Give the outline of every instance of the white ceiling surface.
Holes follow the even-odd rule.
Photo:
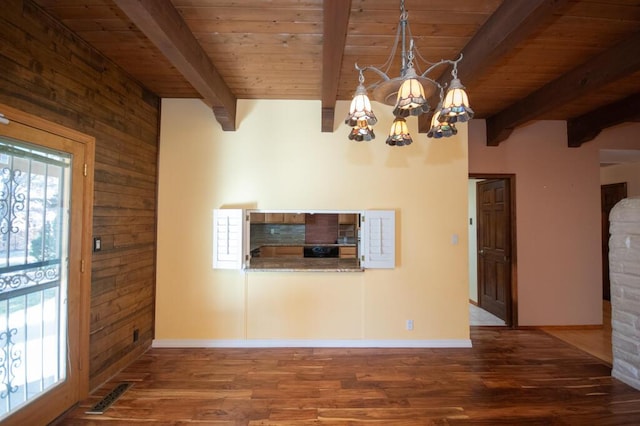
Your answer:
[[[630,163],[640,162],[640,150],[627,150],[605,149],[601,149],[600,152],[600,164],[603,165],[617,164]]]

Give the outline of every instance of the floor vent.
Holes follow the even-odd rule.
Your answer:
[[[96,404],[89,410],[84,413],[89,414],[102,414],[133,384],[125,382],[118,385],[110,392],[100,401]]]

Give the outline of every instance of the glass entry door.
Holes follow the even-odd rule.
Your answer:
[[[70,189],[70,167],[72,159],[70,154],[52,151],[4,138],[0,140],[0,412],[2,418],[65,380],[67,373],[66,365],[67,329],[68,248]]]
[[[90,137],[0,104],[0,110],[10,120],[9,124],[0,124],[0,423],[10,425],[47,424],[88,394],[89,380],[89,320],[91,273],[91,227],[93,180],[89,171],[93,163],[95,140]]]

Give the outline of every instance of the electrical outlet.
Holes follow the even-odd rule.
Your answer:
[[[414,326],[414,321],[412,319],[408,319],[406,322],[406,330],[411,331],[413,330]]]

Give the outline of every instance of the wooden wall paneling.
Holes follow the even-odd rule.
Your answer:
[[[4,0],[0,20],[0,102],[96,137],[93,233],[103,239],[102,251],[93,253],[90,354],[90,387],[94,388],[132,361],[150,346],[153,335],[155,276],[155,236],[159,99],[61,24],[29,0]],[[133,329],[138,329],[138,342],[133,342]]]
[[[115,349],[119,349],[113,343],[117,341],[121,341],[125,343],[118,346],[125,346],[135,343],[131,333],[140,325],[131,324],[130,317],[137,315],[126,315],[126,321],[116,319],[105,323],[100,329],[94,331],[91,336],[92,340],[92,348],[95,349],[92,355],[92,359],[100,357],[108,357]],[[118,294],[118,298],[104,304],[105,305],[112,302],[120,303],[129,299],[133,301],[141,300],[143,297],[148,296],[148,289],[129,290],[125,289]],[[92,363],[92,371],[98,371],[109,365],[96,363]],[[124,335],[121,330],[128,330]]]
[[[118,323],[104,329],[102,335],[93,334],[90,345],[99,347],[102,340],[110,350],[102,352],[93,351],[90,362],[91,367],[90,374],[90,387],[94,389],[114,375],[113,371],[119,371],[130,363],[130,358],[135,360],[148,349],[145,345],[138,344],[139,342],[150,341],[153,337],[153,307],[147,307],[135,316],[127,318],[126,322]],[[133,328],[139,328],[139,339],[138,343],[132,343]]]
[[[92,321],[101,314],[111,313],[113,305],[127,304],[127,308],[117,315],[108,316],[101,322],[101,326],[92,333],[92,347],[94,350],[91,355],[91,375],[94,376],[96,372],[102,371],[110,366],[108,364],[93,361],[97,359],[107,359],[111,358],[113,353],[116,353],[127,347],[136,343],[131,332],[139,326],[143,324],[143,319],[139,319],[137,324],[132,320],[151,307],[145,306],[139,311],[135,305],[142,303],[145,297],[147,298],[152,295],[152,289],[148,288],[133,291],[129,293],[124,293],[117,299],[112,300],[96,307],[92,307]],[[151,328],[150,322],[147,327],[141,331],[145,332]],[[120,330],[128,330],[125,336]],[[151,314],[148,319],[152,318]]]

